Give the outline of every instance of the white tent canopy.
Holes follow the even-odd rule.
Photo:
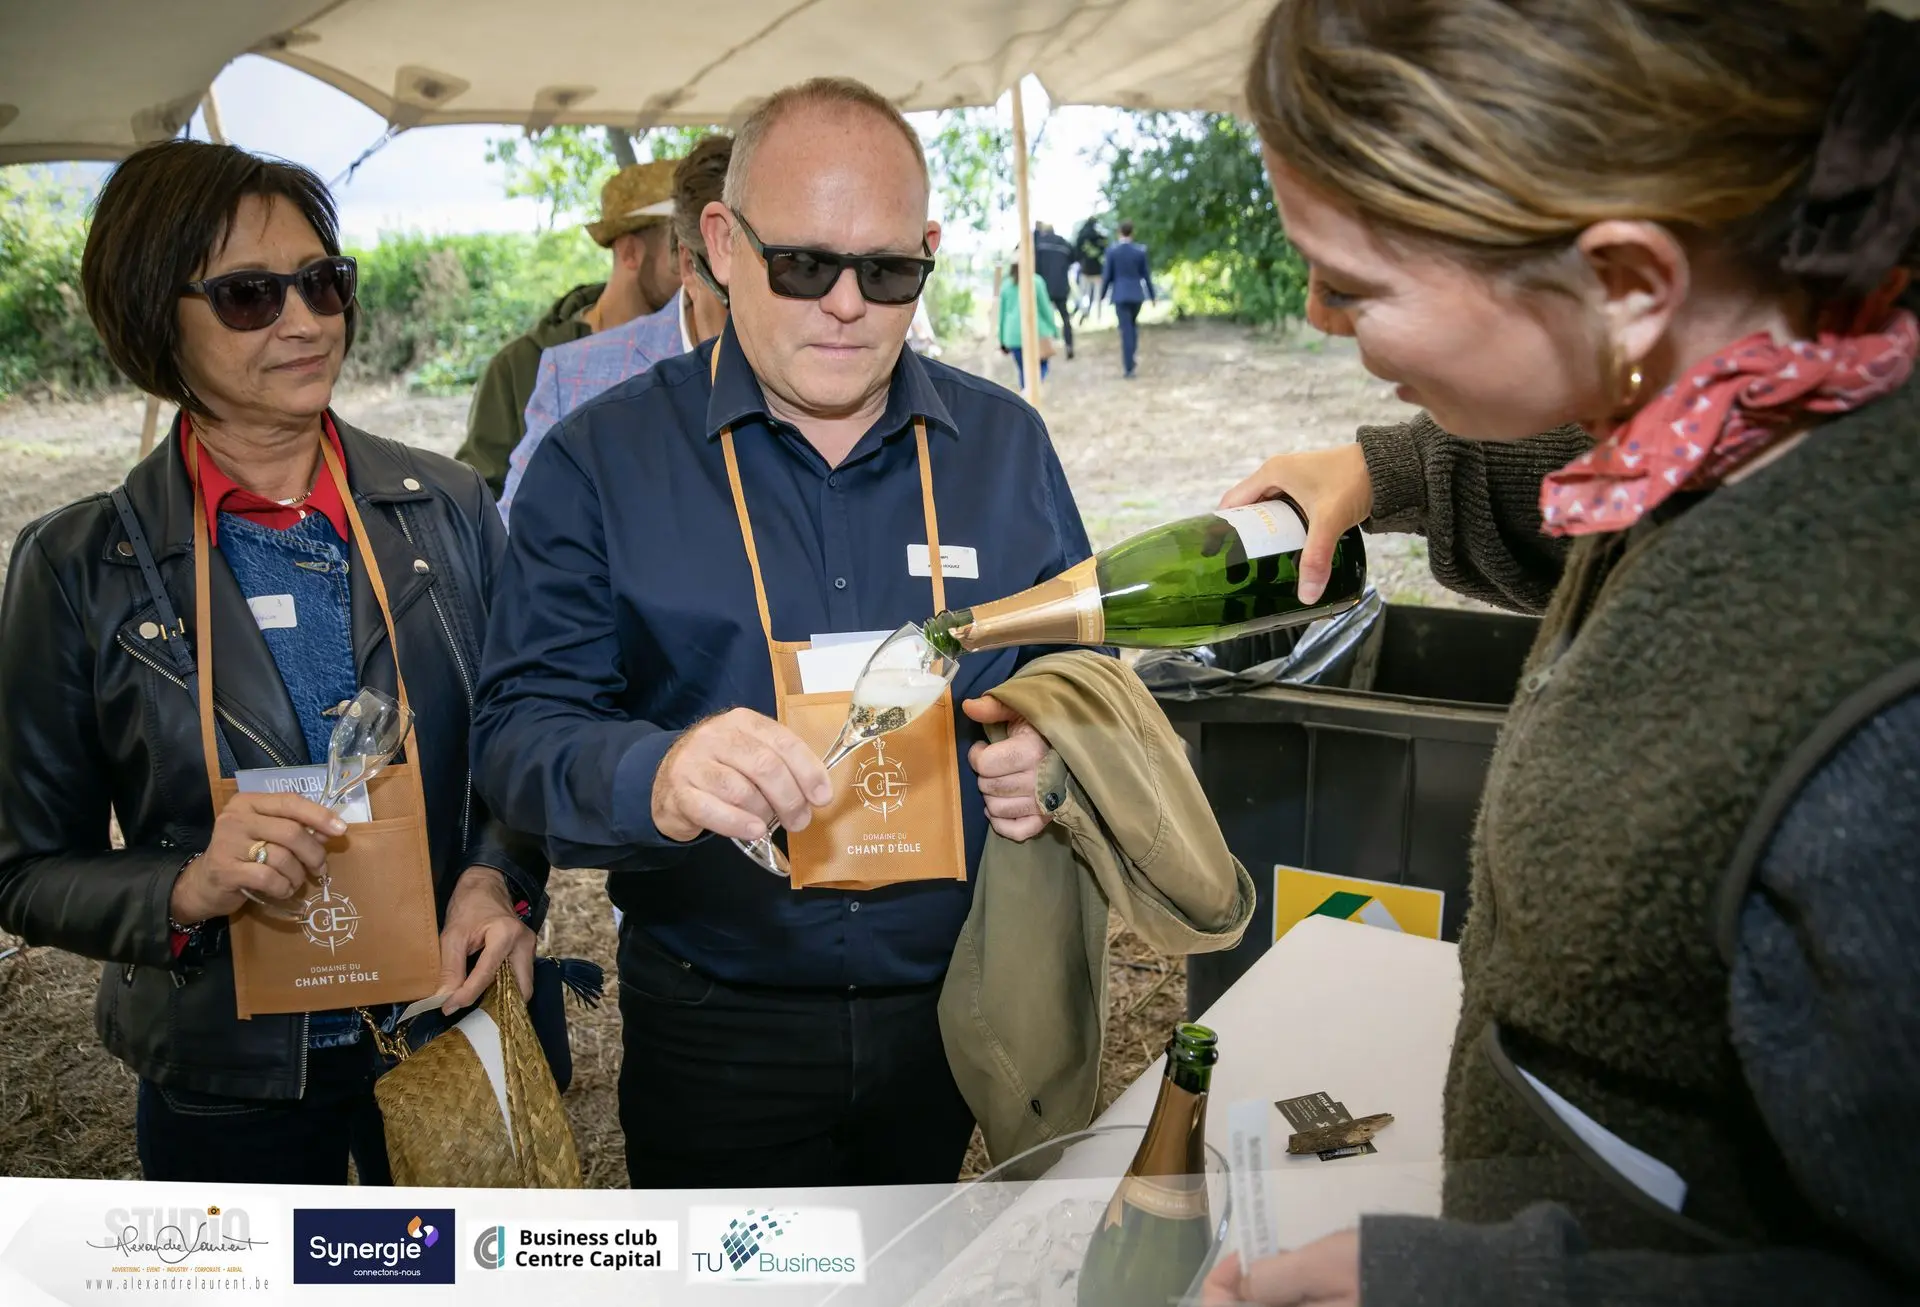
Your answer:
[[[399,128],[454,123],[499,123],[539,129],[555,123],[604,124],[628,128],[736,123],[773,89],[808,75],[831,71],[865,80],[909,111],[991,104],[1026,73],[1038,76],[1053,102],[1157,109],[1234,111],[1251,39],[1272,0],[1000,0],[702,0],[672,5],[629,0],[144,0],[6,0],[0,22],[0,163],[114,157],[179,132],[222,67],[240,54],[255,53],[299,69],[359,100]]]

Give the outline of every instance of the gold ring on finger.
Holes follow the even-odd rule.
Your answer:
[[[248,847],[248,860],[256,864],[265,865],[269,860],[269,843],[264,840],[257,840]]]

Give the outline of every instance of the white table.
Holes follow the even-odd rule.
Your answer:
[[[1219,1034],[1221,1048],[1208,1099],[1208,1141],[1225,1153],[1229,1142],[1228,1114],[1235,1102],[1280,1100],[1325,1091],[1357,1117],[1388,1111],[1396,1120],[1376,1141],[1377,1154],[1325,1162],[1283,1154],[1289,1126],[1270,1106],[1271,1148],[1266,1192],[1281,1247],[1292,1247],[1353,1224],[1362,1212],[1438,1213],[1440,1207],[1441,1111],[1446,1068],[1460,1008],[1461,982],[1455,946],[1328,917],[1309,917],[1294,927],[1199,1019]],[[1158,1060],[1103,1115],[1096,1124],[1144,1124],[1149,1118],[1163,1072]]]
[[[1293,1247],[1353,1224],[1364,1212],[1438,1213],[1441,1187],[1441,1098],[1461,994],[1456,950],[1451,945],[1330,918],[1311,918],[1292,929],[1200,1019],[1220,1035],[1221,1058],[1214,1071],[1208,1109],[1208,1140],[1225,1155],[1230,1149],[1229,1117],[1236,1102],[1250,1103],[1268,1118],[1269,1152],[1256,1192],[1272,1237],[1256,1243],[1250,1203],[1235,1197],[1228,1246],[1248,1252]],[[1009,1184],[1005,1206],[988,1210],[983,1228],[942,1208],[927,1211],[878,1254],[901,1289],[894,1300],[933,1305],[1005,1262],[1007,1244],[1022,1223],[1067,1201],[1104,1205],[1137,1143],[1137,1135],[1083,1141],[1040,1179]],[[1326,1090],[1357,1116],[1391,1111],[1397,1120],[1377,1141],[1378,1154],[1326,1162],[1284,1156],[1288,1127],[1273,1101]],[[1149,1119],[1163,1074],[1156,1062],[1094,1125],[1142,1127]],[[876,1301],[873,1283],[835,1297],[835,1304]]]

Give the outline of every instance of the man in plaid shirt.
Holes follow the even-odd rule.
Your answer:
[[[726,318],[724,294],[710,276],[698,223],[707,203],[719,201],[731,154],[731,138],[715,134],[702,139],[678,165],[673,178],[672,236],[683,288],[659,310],[611,329],[548,349],[541,355],[536,384],[525,414],[525,435],[511,453],[505,484],[498,506],[503,520],[510,522],[511,505],[533,454],[553,427],[579,405],[626,380],[646,372],[659,360],[686,352],[720,333]]]

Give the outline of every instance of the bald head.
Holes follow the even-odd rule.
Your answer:
[[[733,209],[745,209],[757,168],[771,166],[798,141],[823,135],[853,147],[873,149],[887,165],[899,165],[899,183],[909,185],[916,178],[924,217],[930,182],[924,151],[917,134],[897,108],[872,88],[853,79],[822,77],[782,89],[765,101],[736,133],[722,201]]]
[[[849,421],[882,405],[914,311],[914,305],[868,302],[852,267],[846,265],[825,294],[812,298],[776,291],[762,246],[822,252],[834,257],[891,255],[919,260],[939,249],[940,227],[928,219],[929,189],[925,159],[913,130],[887,101],[857,82],[820,80],[778,93],[736,135],[722,203],[708,206],[701,225],[715,275],[728,288],[733,331],[775,411],[813,438],[807,423]],[[807,255],[780,254],[782,268]]]

